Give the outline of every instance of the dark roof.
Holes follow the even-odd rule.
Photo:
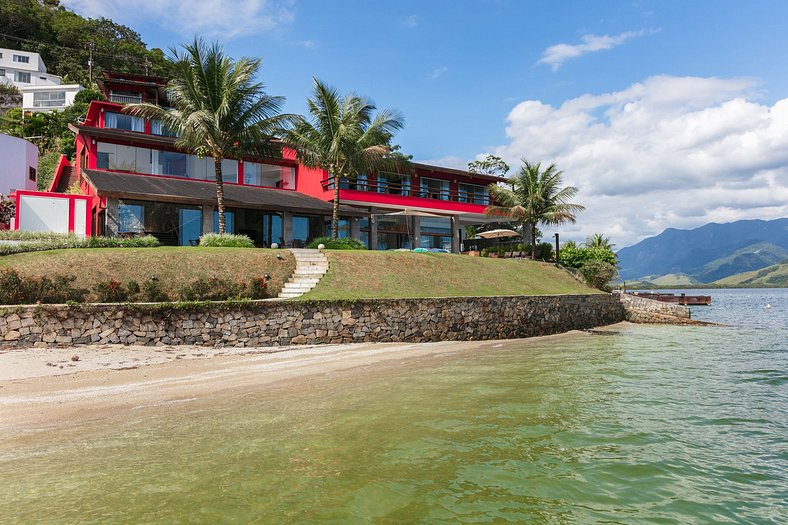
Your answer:
[[[476,179],[490,183],[503,182],[507,180],[507,178],[484,174],[475,173],[465,170],[443,167],[420,163],[412,162],[410,164],[415,170],[424,171],[430,171],[438,173],[451,174],[460,176],[472,179]]]
[[[81,124],[68,124],[69,129],[75,133],[79,133],[100,138],[105,138],[117,140],[121,140],[130,144],[140,144],[175,147],[176,138],[164,136],[147,134],[139,132],[114,129],[115,128],[103,128]]]
[[[214,204],[216,200],[216,188],[213,181],[196,181],[167,177],[141,175],[86,169],[82,169],[83,175],[100,196],[129,199],[150,200],[188,204]],[[229,184],[223,186],[226,207],[254,208],[275,211],[286,211],[324,215],[331,215],[333,204],[296,191]],[[366,215],[362,210],[348,206],[340,206],[340,213],[352,215]]]

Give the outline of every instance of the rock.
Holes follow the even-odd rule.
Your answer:
[[[71,357],[71,361],[76,362],[80,360],[80,357],[78,355],[74,355]]]

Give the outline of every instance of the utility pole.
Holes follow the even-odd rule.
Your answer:
[[[149,74],[149,68],[152,64],[147,56],[146,56],[143,63],[145,71],[145,75],[148,76]]]
[[[89,58],[88,62],[89,74],[89,82],[92,87],[93,81],[93,51],[96,44],[92,41],[88,44],[89,52]]]
[[[559,237],[559,233],[555,233],[554,236],[555,236],[556,250],[556,266],[560,266],[560,256]]]

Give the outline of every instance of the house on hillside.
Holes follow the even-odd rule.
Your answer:
[[[26,140],[0,133],[0,194],[8,195],[17,190],[37,190],[38,149],[36,145]]]
[[[76,185],[91,199],[91,232],[111,236],[156,235],[165,245],[194,245],[202,234],[215,231],[218,220],[212,159],[183,152],[176,147],[176,137],[160,123],[123,113],[124,104],[145,101],[166,105],[166,79],[139,75],[105,73],[99,84],[108,100],[91,102],[85,121],[71,127],[76,136],[76,158],[74,166],[62,161],[56,172],[49,191],[61,193]],[[489,203],[488,184],[502,182],[502,178],[416,163],[409,174],[365,173],[341,182],[339,236],[360,239],[369,249],[391,249],[421,247],[460,251],[464,225],[488,222],[483,212]],[[316,237],[331,234],[333,182],[325,171],[300,165],[293,151],[286,149],[282,159],[241,158],[223,160],[223,168],[227,231],[247,235],[259,246],[303,246]]]
[[[10,49],[0,48],[0,82],[15,86],[22,95],[22,110],[27,111],[42,111],[61,110],[73,103],[76,94],[85,88],[78,84],[61,84],[61,77],[47,73],[47,69],[41,57],[38,53]]]

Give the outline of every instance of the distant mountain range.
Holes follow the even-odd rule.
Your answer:
[[[659,235],[645,239],[633,246],[618,251],[621,279],[629,281],[635,280],[662,286],[681,285],[696,285],[713,283],[734,285],[740,281],[751,280],[751,285],[760,279],[754,276],[762,269],[777,265],[770,273],[772,277],[783,274],[778,264],[788,262],[788,217],[769,221],[759,220],[745,220],[722,224],[713,223],[691,230],[666,229]],[[748,272],[755,272],[750,275],[733,279],[729,278]],[[781,285],[772,281],[772,285]]]

